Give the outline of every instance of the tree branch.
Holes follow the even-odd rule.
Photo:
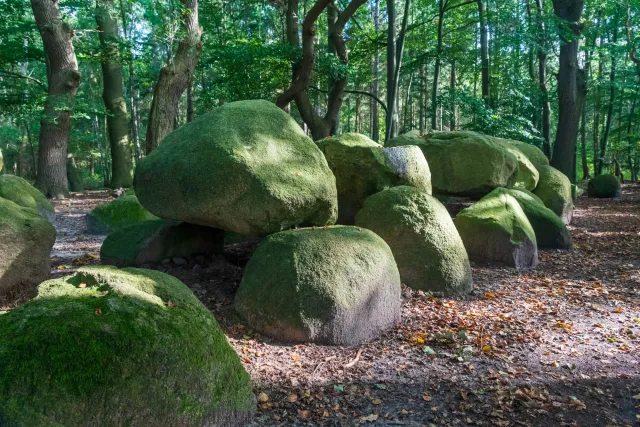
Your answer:
[[[445,8],[445,12],[447,12],[455,9],[461,7],[471,4],[475,4],[477,0],[470,0],[468,1],[454,5],[449,7],[448,4]]]
[[[10,77],[25,79],[36,83],[44,89],[47,90],[48,86],[37,79],[27,75],[19,73],[7,71],[5,70],[0,70],[0,74]]]
[[[629,1],[627,1],[627,18],[625,23],[626,31],[626,35],[627,41],[630,47],[629,57],[636,65],[640,67],[640,58],[637,57],[635,48],[633,45],[631,34],[630,23],[631,17],[631,13]]]
[[[367,96],[371,98],[377,102],[382,108],[385,112],[385,114],[388,114],[388,109],[385,103],[379,98],[371,93],[365,91],[355,90],[349,90],[345,89],[344,92],[349,93],[362,95]],[[313,86],[309,86],[309,88],[317,91],[323,93],[329,93],[329,91]]]

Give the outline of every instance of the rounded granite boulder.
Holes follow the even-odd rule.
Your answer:
[[[621,196],[621,184],[617,177],[611,174],[601,174],[588,181],[587,193],[588,197],[597,198],[615,198]]]
[[[157,148],[137,164],[134,187],[141,204],[158,217],[222,229],[249,236],[261,236],[303,225],[321,226],[334,223],[337,216],[337,195],[335,179],[321,151],[303,131],[293,118],[270,102],[257,100],[227,103],[170,133]]]
[[[428,164],[421,150],[416,146],[408,146],[385,148],[363,135],[352,133],[347,133],[339,136],[327,138],[316,142],[324,154],[331,169],[335,176],[338,194],[338,224],[353,224],[356,214],[362,206],[366,197],[388,188],[401,185],[413,186],[431,194],[431,176]]]
[[[0,197],[11,201],[20,206],[33,209],[39,214],[50,221],[55,220],[55,210],[52,204],[42,193],[21,177],[6,174],[0,176]]]
[[[41,283],[36,298],[0,316],[0,425],[25,427],[58,426],[74,427],[93,426],[223,426],[246,425],[256,407],[249,376],[212,315],[182,282],[161,272],[138,269],[118,269],[111,267],[81,268],[72,275]]]
[[[389,244],[398,265],[402,282],[410,288],[441,293],[447,296],[463,295],[469,293],[473,286],[470,266],[468,256],[457,230],[446,208],[436,198],[413,187],[401,186],[388,189],[371,196],[366,200],[363,209],[356,215],[356,225],[371,230],[381,237]]]
[[[418,145],[424,153],[431,171],[433,189],[436,193],[480,198],[496,188],[501,187],[511,187],[517,182],[519,165],[517,157],[500,143],[489,137],[479,133],[467,131],[454,131],[452,132],[438,132],[422,136],[415,133],[406,134],[390,140],[387,146],[402,146],[407,144]]]
[[[158,219],[157,217],[149,212],[139,203],[138,198],[134,195],[125,195],[95,208],[85,216],[88,234],[108,234],[114,231],[140,222]]]
[[[538,185],[533,193],[541,199],[545,206],[550,209],[560,217],[565,224],[569,224],[573,216],[573,196],[572,185],[569,179],[561,172],[551,166],[543,166],[538,169],[540,174],[540,179]]]
[[[455,225],[459,232],[470,259],[475,262],[482,264],[500,264],[514,267],[520,270],[525,270],[535,267],[538,263],[538,256],[536,236],[532,226],[517,200],[512,195],[499,191],[490,194],[471,206],[461,211],[454,220]]]
[[[518,173],[517,178],[513,185],[514,188],[520,188],[526,190],[532,190],[536,188],[539,180],[539,173],[536,167],[529,159],[527,155],[522,151],[510,140],[495,137],[491,137],[492,140],[501,145],[508,151],[515,156],[518,162]]]
[[[34,209],[22,207],[11,201],[0,197],[0,295],[1,299],[13,301],[16,297],[27,296],[33,293],[37,285],[48,277],[50,273],[50,253],[56,238],[56,231],[49,221],[36,213]]]
[[[313,342],[321,344],[353,346],[371,341],[396,324],[400,318],[401,294],[400,276],[390,248],[381,238],[369,230],[350,226],[336,226],[285,231],[268,236],[259,246],[249,261],[235,298],[235,307],[252,328],[279,341],[290,342]]]

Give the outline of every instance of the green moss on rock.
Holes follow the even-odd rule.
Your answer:
[[[165,259],[174,257],[185,258],[197,254],[208,253],[221,253],[224,245],[224,230],[167,220],[153,220],[140,222],[114,231],[105,239],[100,250],[101,263],[109,265],[114,265],[119,267],[130,266],[139,266],[158,263]]]
[[[339,345],[355,345],[370,341],[395,324],[400,318],[401,288],[398,270],[389,246],[379,237],[372,232],[361,228],[337,226],[309,229],[291,230],[271,235],[264,239],[249,261],[235,299],[235,308],[244,316],[251,327],[270,337],[286,342],[310,342]]]
[[[550,209],[560,217],[565,224],[570,224],[573,214],[573,201],[571,183],[567,177],[561,172],[550,166],[543,166],[539,168],[540,178],[538,185],[533,193],[541,199],[546,207]]]
[[[434,192],[442,194],[476,197],[482,197],[497,187],[511,187],[517,182],[518,172],[518,159],[501,144],[489,137],[479,133],[463,131],[439,132],[423,136],[418,136],[414,133],[389,140],[388,146],[400,146],[409,143],[420,146],[430,167]]]
[[[108,234],[116,230],[144,221],[158,219],[157,217],[146,210],[139,202],[136,196],[130,195],[121,197],[105,204],[98,206],[86,215],[86,223],[89,234]]]
[[[556,214],[545,206],[541,199],[534,194],[528,191],[520,189],[497,189],[485,197],[493,197],[499,194],[508,194],[516,199],[527,217],[535,233],[538,248],[545,249],[551,249],[572,250],[572,238],[566,226]]]
[[[388,188],[401,185],[411,185],[431,194],[431,176],[428,164],[419,147],[413,146],[386,148],[363,135],[352,133],[347,133],[340,136],[328,138],[316,142],[324,154],[331,169],[335,176],[338,194],[338,224],[353,224],[355,216],[362,206],[366,197]]]
[[[508,142],[512,144],[526,156],[533,165],[537,168],[549,165],[549,160],[542,150],[535,146],[527,143],[513,140],[508,140]]]
[[[40,215],[52,222],[55,218],[55,209],[49,200],[38,190],[21,177],[6,174],[8,175],[0,175],[0,197],[11,201],[23,207],[34,209]]]
[[[437,199],[418,189],[405,186],[401,186],[385,190],[367,198],[362,209],[356,216],[356,225],[373,231],[385,240],[394,254],[403,283],[411,288],[442,293],[448,296],[465,294],[471,291],[473,285],[469,260],[462,241],[447,210]]]
[[[20,206],[13,202],[0,197],[0,298],[12,301],[14,296],[33,294],[37,285],[48,277],[50,273],[50,253],[56,238],[56,231],[49,221],[37,214],[35,210]]]
[[[515,188],[520,188],[526,190],[532,190],[536,188],[539,178],[539,173],[537,169],[525,154],[524,152],[519,149],[513,141],[506,139],[491,137],[492,140],[502,145],[505,149],[515,156],[518,162],[518,173],[517,178],[513,186]]]
[[[112,267],[82,268],[73,275],[42,283],[36,298],[0,317],[0,424],[15,427],[148,426],[213,426],[244,425],[253,412],[255,404],[249,377],[212,315],[179,280],[160,272],[136,269],[116,269]]]
[[[535,267],[538,262],[538,257],[536,236],[532,226],[517,200],[511,195],[501,191],[491,193],[470,207],[463,210],[456,216],[454,223],[459,232],[470,259],[475,262],[486,264],[496,263],[511,266],[520,270],[524,270]]]
[[[597,198],[613,198],[621,196],[621,184],[617,177],[611,174],[601,174],[589,180],[587,190],[588,197]]]
[[[160,146],[139,163],[136,169],[134,187],[141,204],[160,217],[232,231],[242,234],[261,236],[301,225],[324,225],[334,223],[337,216],[337,195],[334,177],[318,147],[307,137],[294,119],[273,104],[266,101],[254,100],[228,103],[211,111],[168,135]]]

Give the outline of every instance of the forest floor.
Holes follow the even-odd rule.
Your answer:
[[[574,241],[573,252],[541,251],[539,268],[523,276],[511,269],[473,267],[475,291],[465,299],[438,298],[404,288],[402,323],[376,341],[356,348],[280,344],[254,332],[234,313],[232,300],[256,241],[226,245],[224,257],[188,260],[186,265],[164,264],[156,267],[183,280],[213,312],[251,376],[260,405],[253,425],[388,425],[607,426],[632,426],[640,423],[640,186],[626,185],[620,200],[579,199],[571,227]],[[53,254],[55,273],[65,273],[81,265],[100,263],[98,253],[102,238],[85,234],[84,214],[94,206],[112,199],[110,192],[88,192],[57,203],[59,236]]]

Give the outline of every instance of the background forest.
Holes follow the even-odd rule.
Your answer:
[[[636,0],[584,1],[538,0],[407,0],[390,3],[384,0],[301,0],[98,0],[94,2],[63,0],[59,5],[59,16],[52,16],[40,0],[0,0],[3,18],[0,22],[0,146],[4,159],[4,171],[35,180],[38,168],[54,166],[56,156],[66,156],[66,148],[38,154],[42,143],[41,123],[47,123],[47,108],[68,111],[72,123],[68,140],[67,174],[72,189],[131,186],[131,164],[153,148],[169,131],[226,102],[248,99],[268,99],[290,112],[315,140],[341,132],[360,132],[381,143],[402,132],[468,129],[536,144],[550,156],[558,144],[577,137],[563,132],[556,137],[564,84],[574,85],[575,105],[569,113],[579,117],[578,133],[572,180],[580,180],[608,171],[636,181],[640,167],[640,109],[637,104],[640,87],[640,63],[633,48],[640,45],[640,2]],[[55,94],[55,58],[71,57],[75,51],[78,71],[63,85],[78,93]],[[43,19],[60,23],[72,42],[72,52],[46,42],[47,20],[37,22],[39,7]],[[559,75],[561,52],[578,43],[578,69],[568,61],[578,75],[570,84]],[[36,185],[51,197],[59,194],[51,185],[36,181]]]

